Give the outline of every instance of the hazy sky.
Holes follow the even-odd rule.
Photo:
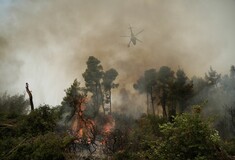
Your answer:
[[[25,93],[25,83],[28,82],[32,91],[36,105],[45,103],[53,105],[60,104],[61,100],[64,95],[64,89],[68,88],[75,78],[83,82],[82,74],[85,70],[87,58],[91,55],[97,57],[102,63],[105,70],[114,68],[120,73],[117,81],[120,85],[119,89],[126,88],[126,92],[135,93],[131,89],[133,84],[146,69],[154,68],[158,68],[163,65],[168,65],[176,70],[178,67],[183,68],[190,77],[194,75],[203,76],[210,66],[222,73],[228,73],[230,66],[235,63],[235,43],[235,0],[200,0],[39,0],[0,0],[0,92],[8,91],[9,94],[20,93]],[[130,23],[134,28],[134,33],[144,29],[144,32],[137,37],[144,42],[127,48],[128,39],[119,36],[129,34],[128,27]],[[136,95],[132,96],[137,99]]]

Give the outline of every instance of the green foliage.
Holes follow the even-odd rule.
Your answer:
[[[76,78],[73,83],[69,88],[65,90],[66,95],[63,99],[62,104],[61,102],[62,106],[65,106],[73,109],[76,108],[76,105],[79,97],[80,99],[80,97],[85,98],[86,96],[86,92],[85,88],[80,87],[80,82],[76,81],[78,80]]]
[[[115,120],[115,128],[120,130],[123,131],[127,131],[127,132],[133,128],[133,126],[135,119],[131,116],[127,116],[126,114],[122,114],[114,112],[112,115],[112,116]]]
[[[156,92],[154,88],[156,86],[157,82],[157,73],[155,69],[150,69],[146,71],[145,70],[144,76],[145,74],[146,90],[147,94],[149,94],[150,95],[152,110],[153,115],[155,115],[155,108],[154,104],[156,97],[157,96],[153,94]]]
[[[113,69],[110,69],[104,73],[102,85],[103,87],[103,92],[104,96],[103,101],[107,104],[109,104],[110,110],[110,114],[111,112],[111,89],[116,88],[120,85],[119,84],[115,84],[114,81],[118,75],[118,73],[115,69],[111,68]]]
[[[146,70],[144,73],[144,76],[139,78],[137,81],[137,83],[133,85],[134,89],[138,90],[141,93],[145,93],[143,92],[151,94],[152,90],[152,88],[155,84],[156,86],[157,80],[157,71],[154,69],[148,69],[150,70]]]
[[[235,153],[235,138],[231,138],[233,139],[226,140],[223,142],[223,146],[225,150],[226,150],[229,155],[233,155],[234,157]]]
[[[69,88],[65,90],[66,95],[61,103],[62,107],[62,113],[68,113],[66,119],[64,120],[68,121],[71,120],[71,119],[75,113],[77,105],[79,101],[80,100],[86,98],[87,94],[86,89],[82,87],[80,87],[80,82],[76,81],[78,80],[76,78],[73,83]]]
[[[212,86],[217,84],[221,77],[221,74],[218,74],[214,69],[213,71],[212,67],[210,67],[210,71],[209,69],[208,73],[205,74],[205,79],[207,82],[207,84]]]
[[[85,71],[82,75],[85,81],[86,90],[92,94],[92,98],[91,96],[93,102],[92,106],[94,111],[94,116],[96,116],[99,112],[100,106],[102,106],[103,110],[103,111],[105,114],[105,110],[104,103],[109,103],[110,107],[110,113],[111,111],[111,89],[113,88],[117,88],[119,84],[115,84],[114,81],[118,75],[118,72],[114,69],[113,68],[108,70],[109,71],[104,72],[100,60],[99,60],[93,56],[90,56],[88,59],[87,63],[86,61],[87,67],[87,69]]]
[[[10,137],[5,136],[5,137],[0,139],[0,157],[4,157],[8,155],[12,149],[18,145],[18,144],[24,140],[24,139],[20,137],[21,138],[12,137],[8,136]]]
[[[158,159],[167,160],[173,160],[171,159],[177,160],[192,159],[196,160],[201,159],[226,159],[226,157],[221,157],[223,153],[220,150],[220,138],[217,131],[211,128],[209,121],[203,121],[199,114],[183,114],[179,116],[176,116],[173,123],[168,123],[161,125],[161,131],[163,136],[158,147],[155,151]]]
[[[221,141],[217,131],[212,128],[209,120],[202,119],[197,109],[193,114],[182,114],[175,117],[173,123],[167,123],[164,119],[152,116],[143,116],[137,121],[137,125],[133,131],[129,136],[129,145],[122,151],[115,154],[115,159],[135,159],[139,160],[148,159],[153,160],[157,159],[162,160],[214,160],[225,160],[229,159],[227,153],[223,150]]]
[[[146,86],[146,91],[151,94],[153,86],[156,85],[157,81],[156,83],[157,79],[157,71],[154,69],[148,69],[150,70],[146,70],[144,73],[145,80]]]
[[[21,122],[21,119],[25,116],[19,116],[13,119],[12,118],[4,117],[5,115],[0,115],[3,116],[3,117],[1,117],[0,132],[0,139],[2,139],[16,136],[17,134],[18,136],[18,125],[19,123],[17,122]]]
[[[0,158],[8,160],[33,159],[37,160],[50,159],[63,159],[63,151],[66,146],[70,141],[68,136],[61,136],[52,132],[55,130],[56,122],[58,117],[58,113],[56,109],[50,109],[49,106],[43,106],[32,111],[29,115],[19,116],[14,119],[5,119],[6,122],[8,122],[7,125],[3,125],[0,127],[1,131],[0,148]]]
[[[0,98],[0,113],[8,114],[8,116],[13,116],[25,114],[27,113],[29,108],[29,104],[28,100],[25,99],[25,95],[18,95],[18,94],[11,96],[6,93],[4,93]]]
[[[44,134],[48,132],[54,131],[55,129],[58,116],[56,110],[52,109],[47,105],[46,105],[38,108],[33,111],[31,111],[31,113],[24,118],[20,125],[19,130],[21,134],[30,135],[34,136],[37,135]]]
[[[235,66],[233,64],[230,68],[230,78],[233,78],[234,80],[235,76]]]
[[[119,85],[118,84],[114,84],[113,82],[116,78],[118,76],[118,72],[114,69],[113,68],[109,70],[104,73],[103,81],[102,85],[103,83],[104,89],[105,91],[109,91],[113,88],[115,88]]]
[[[176,79],[174,85],[175,85],[175,89],[174,96],[175,96],[177,101],[179,105],[180,113],[182,113],[186,107],[185,101],[186,103],[188,99],[192,96],[193,92],[193,85],[192,81],[190,81],[182,69],[179,69],[176,73]]]
[[[192,78],[193,84],[193,90],[194,94],[197,94],[202,91],[207,87],[207,83],[206,80],[205,80],[202,78],[200,78],[195,76]]]
[[[160,124],[164,124],[166,121],[166,120],[160,117],[151,115],[147,115],[149,116],[143,116],[139,119],[137,123],[138,127],[136,127],[142,131],[140,132],[144,132],[149,133],[144,135],[148,136],[160,136],[161,134],[159,126]]]
[[[179,114],[183,112],[187,106],[188,100],[192,97],[193,93],[193,84],[186,75],[184,71],[182,69],[178,69],[175,75],[174,71],[169,67],[167,66],[163,66],[158,70],[160,71],[156,71],[156,69],[151,69],[147,70],[144,72],[144,76],[141,76],[133,86],[134,88],[135,89],[139,91],[139,93],[146,93],[147,101],[147,111],[148,111],[150,104],[151,101],[152,113],[155,114],[155,106],[160,104],[162,108],[162,113],[163,117],[167,119],[167,118],[171,121],[173,116],[175,116],[178,109]]]
[[[146,93],[146,84],[144,76],[141,76],[133,86],[133,88],[139,91],[139,93],[142,93],[140,94],[145,93]]]
[[[88,59],[87,63],[86,61],[87,67],[86,71],[81,75],[83,76],[86,83],[86,85],[87,89],[93,93],[94,91],[95,93],[95,89],[100,83],[101,79],[103,76],[103,68],[98,59],[92,56],[91,55]]]
[[[119,152],[115,154],[115,159],[135,159],[139,160],[146,159],[154,159],[155,154],[153,152],[156,148],[158,144],[158,140],[157,140],[161,135],[160,129],[158,125],[166,123],[165,119],[155,116],[151,115],[145,116],[144,114],[137,122],[136,120],[136,125],[133,129],[131,133],[129,135],[128,141],[129,141],[124,151]]]
[[[30,160],[32,159],[37,160],[52,159],[56,160],[65,159],[63,153],[64,150],[72,140],[68,135],[61,135],[54,132],[58,119],[60,116],[60,109],[56,107],[57,108],[50,108],[47,104],[36,109],[29,114],[15,117],[9,119],[8,117],[2,118],[3,123],[0,127],[1,134],[0,135],[0,155],[1,159],[8,160],[18,160],[23,159]]]
[[[52,132],[48,132],[47,134],[36,136],[38,137],[27,138],[29,139],[18,140],[18,144],[12,147],[14,148],[8,152],[9,153],[3,155],[4,159],[9,160],[19,160],[23,159],[30,160],[32,159],[37,160],[46,160],[44,159],[53,160],[61,160],[65,159],[63,153],[65,146],[67,146],[70,141],[66,140],[67,138],[68,140],[68,136],[61,136]]]
[[[136,155],[135,155],[137,159],[154,159],[155,155],[155,153],[154,152],[158,144],[158,138],[162,136],[162,134],[160,131],[160,125],[166,123],[165,119],[156,116],[151,115],[147,116],[143,116],[138,122],[138,127],[136,131],[134,133],[133,137],[135,137],[132,141],[133,147],[139,146],[138,150],[135,151]]]
[[[174,79],[175,78],[174,75],[174,71],[172,71],[170,67],[166,66],[162,66],[159,70],[158,75],[158,77],[159,83],[160,81],[163,85],[168,83]]]
[[[154,69],[146,70],[133,87],[141,93],[147,93],[147,102],[151,99],[154,114],[154,103],[162,106],[164,118],[150,115],[139,118],[133,126],[133,119],[113,113],[116,129],[106,137],[106,141],[107,154],[112,155],[114,159],[132,159],[141,160],[146,159],[173,160],[225,160],[230,159],[224,149],[231,155],[235,154],[234,126],[235,122],[234,115],[234,108],[232,103],[223,121],[221,121],[222,130],[231,136],[222,144],[217,131],[213,129],[210,121],[200,117],[202,107],[198,106],[194,107],[194,112],[191,114],[176,115],[176,107],[180,107],[180,114],[185,109],[187,100],[191,96],[194,88],[194,96],[200,93],[202,100],[213,96],[209,95],[214,91],[219,92],[227,97],[234,95],[234,83],[235,67],[231,65],[230,76],[225,76],[220,82],[220,87],[211,87],[217,84],[220,79],[220,75],[211,68],[204,78],[194,78],[192,83],[181,68],[176,73],[166,66],[162,66],[158,72]],[[92,107],[83,113],[85,117],[92,117],[93,112],[98,113],[101,103],[105,113],[104,102],[109,103],[111,111],[111,89],[119,86],[113,82],[119,74],[114,68],[104,72],[99,60],[91,56],[87,62],[87,68],[83,75],[86,84],[86,88],[80,87],[80,83],[75,79],[72,85],[65,91],[66,95],[62,101],[62,105],[55,108],[51,108],[47,105],[42,106],[27,114],[29,105],[24,95],[17,95],[11,96],[6,93],[0,97],[0,155],[1,159],[11,160],[24,159],[34,160],[49,159],[65,159],[65,150],[71,143],[74,139],[67,135],[62,135],[56,132],[56,124],[65,112],[69,113],[69,119],[73,116],[80,100],[86,97],[88,91],[92,93],[92,101],[86,105]],[[166,123],[167,113],[168,110],[168,118],[173,116],[171,123]],[[208,99],[211,103],[218,97],[212,99]],[[201,94],[203,90],[207,90],[204,95]],[[98,126],[102,128],[104,123]],[[68,152],[68,157],[71,152],[67,150]]]
[[[136,160],[139,158],[134,154],[133,154],[130,152],[126,150],[124,150],[124,151],[116,153],[113,157],[114,160],[127,160],[136,159]]]
[[[162,66],[159,70],[158,75],[158,87],[157,87],[160,94],[158,94],[159,100],[160,98],[160,103],[162,107],[163,113],[163,117],[166,118],[167,118],[166,108],[168,102],[169,105],[168,97],[169,99],[170,90],[169,86],[173,86],[172,85],[175,79],[174,72],[174,71],[170,70],[172,69],[166,66]],[[170,112],[173,109],[169,109]],[[171,115],[168,115],[168,117],[171,117]],[[172,105],[171,106],[172,108]]]
[[[97,115],[99,112],[100,105],[103,105],[104,100],[101,85],[101,81],[104,75],[103,68],[101,64],[100,65],[100,60],[99,60],[93,56],[90,56],[88,59],[87,63],[86,61],[87,67],[87,68],[83,74],[82,75],[85,81],[85,84],[87,89],[91,94],[92,92],[93,107],[92,107],[94,111],[94,115]],[[103,107],[104,113],[105,111]]]

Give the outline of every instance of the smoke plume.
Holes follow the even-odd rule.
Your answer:
[[[180,0],[173,1],[167,0],[116,0],[112,1],[106,0],[71,0],[67,1],[63,0],[51,1],[44,0],[38,1],[27,0],[17,1],[12,1],[2,0],[0,4],[0,56],[1,60],[0,71],[1,75],[0,82],[0,88],[2,92],[7,91],[11,93],[20,92],[24,92],[24,85],[26,81],[30,84],[34,98],[35,104],[46,103],[53,105],[59,104],[64,96],[64,89],[68,88],[75,78],[83,82],[82,74],[85,70],[86,66],[86,62],[89,56],[94,56],[99,59],[105,69],[115,68],[119,73],[117,81],[120,85],[120,89],[124,88],[130,94],[135,94],[132,88],[133,84],[145,70],[152,68],[158,68],[163,65],[169,66],[173,68],[181,67],[189,76],[196,75],[203,75],[211,64],[219,72],[226,72],[233,63],[234,56],[235,26],[234,15],[235,17],[235,1],[231,0],[224,2],[217,0],[212,0],[206,1],[200,0],[196,1]],[[130,39],[119,36],[131,34],[128,29],[129,25],[133,26],[134,34],[143,29],[145,30],[137,37],[144,42],[128,48],[127,45]],[[125,91],[116,91],[116,94],[122,93]],[[124,97],[116,95],[118,100]],[[136,97],[134,95],[131,101],[135,101]]]

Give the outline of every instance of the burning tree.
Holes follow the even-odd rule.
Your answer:
[[[71,131],[71,135],[74,136],[73,147],[74,145],[76,146],[75,150],[78,148],[82,149],[86,149],[92,152],[90,149],[91,147],[95,148],[95,141],[96,135],[97,133],[95,124],[91,119],[87,119],[84,115],[83,113],[85,109],[85,105],[87,98],[87,93],[85,88],[80,87],[80,83],[79,83],[76,78],[71,86],[71,87],[64,91],[67,93],[62,102],[62,106],[64,111],[66,111],[66,108],[70,110],[70,111],[69,115],[65,118],[67,118],[67,121],[71,121],[71,125],[70,129]]]
[[[114,69],[110,69],[104,72],[99,60],[92,56],[90,56],[87,62],[87,68],[83,75],[85,82],[86,87],[80,87],[80,83],[75,79],[71,87],[66,90],[65,89],[66,95],[64,98],[62,104],[63,112],[70,111],[66,118],[67,122],[71,122],[70,128],[71,134],[75,138],[71,146],[72,150],[77,151],[87,150],[91,153],[95,152],[97,148],[101,143],[113,130],[115,125],[115,121],[111,115],[105,115],[105,104],[109,104],[109,109],[111,114],[111,89],[118,87],[118,84],[114,83],[114,81],[118,75],[118,72]],[[104,115],[100,115],[99,111],[101,105],[103,109]],[[87,98],[89,91],[91,94],[91,100],[93,101],[88,101]],[[92,116],[91,113],[95,113]],[[88,107],[92,106],[92,108]]]
[[[70,145],[70,151],[77,153],[81,156],[90,155],[95,152],[98,146],[102,141],[108,137],[113,130],[115,125],[115,121],[110,114],[104,116],[98,115],[92,119],[85,115],[84,112],[86,110],[86,106],[88,102],[87,93],[87,88],[80,87],[80,83],[75,79],[72,85],[65,91],[66,95],[63,100],[62,105],[63,111],[69,110],[68,116],[66,117],[66,121],[70,121],[70,132],[74,139]],[[113,85],[113,80],[108,81],[107,79],[106,85],[110,84]],[[116,73],[114,69],[109,73]],[[107,87],[107,90],[112,89]],[[101,145],[107,144],[106,142]]]

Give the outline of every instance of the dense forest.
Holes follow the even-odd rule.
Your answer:
[[[195,77],[189,78],[181,67],[176,69],[165,66],[146,70],[133,84],[133,88],[140,94],[144,94],[146,98],[143,113],[140,117],[135,117],[125,114],[125,112],[118,112],[113,109],[113,91],[117,89],[119,85],[116,81],[119,74],[117,69],[112,68],[105,71],[100,60],[90,55],[86,63],[86,69],[82,74],[85,86],[81,86],[82,80],[75,79],[69,87],[65,91],[65,95],[59,106],[50,106],[46,104],[38,106],[33,106],[33,92],[29,91],[28,83],[26,87],[27,94],[22,94],[10,95],[7,93],[2,94],[0,98],[0,159],[5,160],[43,160],[102,159],[115,159],[122,160],[129,159],[144,160],[142,159],[161,160],[227,160],[234,159],[235,151],[235,103],[234,99],[235,87],[235,66],[230,66],[229,75],[223,75],[216,72],[212,67],[206,72],[204,77]],[[126,108],[134,106],[129,106],[124,102],[119,102],[126,104]]]

